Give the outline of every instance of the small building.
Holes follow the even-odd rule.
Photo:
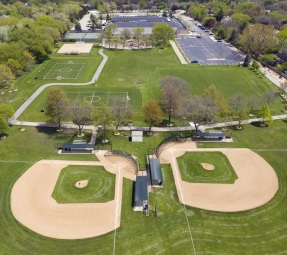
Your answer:
[[[162,173],[161,164],[160,166],[160,161],[159,159],[149,158],[149,167],[150,171],[151,183],[153,186],[162,186],[163,182]]]
[[[134,142],[143,142],[143,131],[132,131],[131,137],[131,141]]]
[[[141,211],[146,209],[148,204],[148,183],[147,176],[136,176],[135,188],[134,199],[134,209],[137,210],[141,210]]]
[[[94,144],[90,144],[84,143],[86,144],[80,143],[67,143],[65,144],[64,144],[62,149],[62,153],[93,153],[94,148]]]

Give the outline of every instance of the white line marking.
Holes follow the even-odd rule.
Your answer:
[[[117,190],[117,195],[116,206],[115,219],[114,234],[114,246],[113,255],[115,255],[116,247],[116,231],[117,227],[116,229],[117,219],[118,210],[119,194],[120,182],[121,178],[120,171],[120,166],[118,166],[118,175]]]
[[[92,104],[95,92],[94,92],[91,98],[91,102],[90,100],[91,104]]]
[[[78,72],[78,73],[75,79],[77,79],[82,69],[85,64],[86,63],[82,63],[82,66]]]
[[[195,249],[194,242],[193,238],[192,233],[188,219],[186,208],[185,206],[183,194],[179,179],[178,172],[179,170],[176,164],[173,154],[173,149],[171,149],[171,155],[174,167],[175,167],[176,177],[180,193],[182,201],[183,206],[184,208],[186,219],[187,222],[190,235],[190,237],[192,244],[194,255],[196,255],[196,251]]]

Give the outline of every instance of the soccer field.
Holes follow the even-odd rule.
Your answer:
[[[130,98],[127,92],[112,92],[92,91],[88,92],[84,91],[86,92],[66,92],[67,97],[69,98],[70,102],[74,102],[73,104],[75,105],[77,101],[84,102],[82,101],[89,102],[95,107],[98,108],[102,106],[104,104],[108,106],[108,107],[112,107],[113,103],[116,98],[120,98],[127,109]]]
[[[85,65],[85,63],[76,63],[72,61],[68,61],[67,63],[56,63],[46,74],[43,78],[44,79],[54,79],[58,80],[73,79],[77,79],[80,73],[83,69]]]

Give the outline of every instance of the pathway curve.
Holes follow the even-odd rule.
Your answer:
[[[101,49],[100,48],[99,53],[103,58],[103,59],[100,64],[91,80],[91,81],[84,83],[50,83],[43,85],[36,90],[24,103],[20,106],[12,117],[10,121],[11,124],[17,124],[17,120],[18,118],[26,109],[39,95],[45,89],[51,86],[59,85],[64,86],[62,85],[73,86],[82,86],[94,84],[98,79],[108,59],[108,57],[103,53],[103,49]]]

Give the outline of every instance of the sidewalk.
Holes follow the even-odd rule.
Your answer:
[[[172,40],[169,41],[171,45],[172,46],[174,51],[179,59],[182,65],[183,64],[188,64],[181,52],[178,47],[176,43]]]

